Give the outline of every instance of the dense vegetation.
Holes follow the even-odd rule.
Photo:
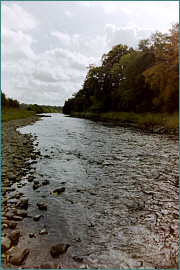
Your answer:
[[[91,65],[88,72],[83,85],[81,89],[65,102],[63,109],[63,113],[68,114],[75,112],[84,112],[101,113],[110,111],[123,112],[133,112],[137,113],[150,112],[158,113],[165,112],[169,113],[178,112],[179,106],[179,24],[174,24],[168,33],[163,34],[159,32],[152,34],[149,39],[139,41],[138,50],[120,44],[115,46],[106,54],[102,55],[102,65],[98,67]]]
[[[19,101],[15,100],[11,98],[7,98],[5,94],[1,91],[1,122],[7,121],[15,119],[24,118],[32,116],[36,114],[37,113],[55,113],[62,112],[62,107],[58,106],[43,105],[41,106],[36,104],[32,105],[24,104],[25,103],[20,104]]]
[[[57,106],[43,105],[42,106],[35,104],[34,105],[30,104],[31,105],[23,103],[21,104],[20,105],[19,101],[11,98],[7,98],[5,94],[4,94],[1,89],[1,106],[4,107],[11,107],[27,109],[29,111],[33,111],[37,113],[55,113],[62,112],[62,108],[61,106]]]
[[[34,105],[30,104],[32,105],[28,105],[27,108],[28,111],[35,111],[37,113],[55,113],[62,112],[62,107],[58,106],[42,105],[43,106],[35,104]],[[23,108],[23,105],[22,106]]]
[[[5,94],[1,91],[1,106],[12,107],[19,108],[20,106],[19,102],[18,101],[11,98],[7,98]]]

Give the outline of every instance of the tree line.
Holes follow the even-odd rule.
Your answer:
[[[37,113],[57,113],[62,112],[62,108],[61,106],[57,106],[43,105],[42,106],[37,104],[26,104],[24,103],[20,104],[19,101],[11,98],[7,98],[5,94],[4,94],[1,89],[1,106],[10,107],[20,108],[27,109],[29,111],[33,111]]]
[[[31,104],[27,106],[27,110],[31,111],[35,111],[37,113],[55,113],[62,112],[62,107],[58,106],[42,105],[43,106],[35,104],[33,105]]]
[[[20,108],[18,107],[20,107],[20,103],[18,102],[19,101],[11,98],[7,98],[6,96],[2,91],[1,89],[1,106],[12,107]]]
[[[136,50],[125,45],[120,44],[115,46],[106,54],[102,55],[102,65],[97,67],[91,64],[81,89],[65,102],[63,109],[63,113],[68,114],[75,112],[94,112],[98,113],[110,111],[130,111],[139,113],[144,112],[165,112],[172,113],[179,110],[179,24],[175,23],[167,33],[156,32],[151,34],[150,38],[146,39],[140,41]]]

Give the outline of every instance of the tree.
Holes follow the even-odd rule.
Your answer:
[[[120,64],[121,57],[128,54],[132,52],[133,50],[131,47],[129,50],[127,45],[125,45],[120,44],[115,46],[107,53],[109,54],[104,54],[102,58],[102,76],[101,80],[103,92],[102,99],[103,106],[103,110],[106,111],[114,109],[116,106],[115,99],[117,96],[117,88],[119,84],[123,79],[123,75],[122,68]]]
[[[1,89],[1,105],[3,106],[7,106],[8,104],[8,102],[6,96],[2,91]]]
[[[102,65],[98,67],[91,65],[84,82],[82,89],[77,92],[72,98],[65,102],[63,112],[70,113],[73,111],[84,111],[103,112],[113,110],[133,111],[137,112],[154,111],[163,111],[172,112],[178,110],[179,100],[178,90],[179,82],[179,25],[177,24],[172,27],[169,34],[163,34],[159,32],[153,33],[149,39],[141,40],[136,51],[128,46],[120,44],[115,46],[106,54],[102,55]]]
[[[119,87],[120,97],[120,101],[118,105],[118,110],[141,112],[150,111],[152,106],[152,91],[149,86],[145,81],[145,77],[142,73],[153,63],[154,59],[154,55],[152,53],[143,50],[142,52],[135,51],[129,55],[122,56],[120,63],[123,69],[123,79]]]
[[[19,108],[20,106],[19,102],[18,101],[11,98],[6,98],[6,96],[2,91],[1,89],[1,105],[3,106],[7,106]]]
[[[154,65],[146,70],[144,73],[147,82],[153,90],[155,94],[155,99],[154,97],[153,103],[158,111],[162,111],[161,110],[169,112],[178,111],[179,105],[179,24],[173,25],[169,35],[158,35],[162,38],[156,37],[158,36],[154,37],[154,51],[156,60]]]

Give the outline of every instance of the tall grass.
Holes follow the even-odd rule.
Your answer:
[[[2,105],[1,110],[1,122],[9,121],[10,120],[24,118],[32,116],[36,115],[34,111],[28,111],[25,109],[19,108],[7,107],[3,107]]]
[[[96,114],[88,112],[78,113],[73,113],[72,116],[79,117],[87,118],[91,119],[96,118],[106,120],[113,120],[123,122],[138,123],[150,126],[150,125],[154,126],[155,125],[161,125],[168,128],[173,129],[178,129],[179,125],[179,113],[170,114],[164,113],[144,113],[124,112],[116,112],[112,111],[110,112],[103,113],[99,114]]]

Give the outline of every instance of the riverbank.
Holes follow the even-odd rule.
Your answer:
[[[91,119],[97,121],[109,121],[115,124],[117,124],[123,126],[130,126],[146,130],[153,133],[166,134],[178,135],[179,133],[179,115],[180,114],[176,113],[172,115],[168,114],[163,114],[147,113],[139,114],[131,112],[110,112],[102,113],[78,112],[74,112],[70,115],[73,117],[83,118],[87,119]]]
[[[36,116],[8,121],[1,124],[1,252],[2,250],[1,259],[1,264],[2,268],[14,268],[14,265],[22,265],[29,252],[28,245],[20,249],[18,242],[21,235],[20,224],[24,218],[28,216],[28,212],[25,210],[28,206],[28,199],[24,197],[24,194],[18,190],[23,186],[22,179],[30,170],[32,161],[30,163],[30,159],[34,154],[34,157],[39,154],[34,152],[33,141],[34,140],[32,136],[27,134],[24,135],[19,133],[16,129],[23,126],[32,124],[40,118]]]
[[[33,254],[34,250],[37,248],[41,235],[45,235],[48,233],[45,227],[43,229],[38,226],[39,230],[39,234],[38,236],[34,226],[25,227],[27,228],[23,232],[23,222],[27,219],[32,219],[36,225],[43,215],[39,214],[34,216],[28,210],[29,206],[31,205],[30,200],[34,198],[28,197],[22,192],[23,188],[27,183],[31,184],[34,191],[40,186],[39,182],[34,180],[35,179],[34,174],[36,169],[31,165],[37,163],[36,159],[41,158],[41,154],[39,150],[35,150],[33,141],[37,138],[31,134],[21,134],[17,129],[24,126],[30,125],[41,118],[38,116],[34,116],[21,119],[17,119],[1,123],[1,269],[57,269],[61,268],[59,264],[56,260],[52,261],[53,257],[57,257],[61,254],[66,252],[69,246],[68,244],[60,243],[49,248],[48,252],[51,257],[51,259],[48,261],[40,256],[37,258]],[[40,202],[35,206],[40,212],[44,212],[41,210],[47,210],[47,204]],[[50,181],[46,180],[41,185],[48,185]]]
[[[20,119],[24,118],[31,117],[35,116],[35,112],[33,111],[29,111],[25,109],[21,108],[16,108],[12,107],[2,106],[1,109],[1,122],[4,122],[16,119]]]

